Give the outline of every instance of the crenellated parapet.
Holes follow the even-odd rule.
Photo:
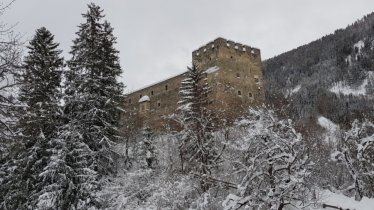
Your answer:
[[[226,48],[235,50],[235,53],[240,54],[246,54],[252,57],[256,58],[260,56],[260,50],[256,48],[250,47],[250,46],[224,39],[225,38],[218,38],[213,41],[207,44],[192,52],[192,55],[193,61],[202,61],[202,60],[211,58],[212,56],[217,54],[219,49],[222,48]]]

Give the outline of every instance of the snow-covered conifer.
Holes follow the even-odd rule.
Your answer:
[[[101,8],[94,4],[90,4],[88,13],[82,15],[87,21],[80,25],[71,53],[73,58],[68,62],[69,70],[67,73],[66,94],[67,92],[65,110],[74,129],[78,129],[83,140],[95,154],[96,159],[100,162],[97,169],[106,172],[113,170],[113,161],[109,152],[110,144],[119,138],[117,126],[121,112],[120,104],[122,99],[123,84],[117,81],[122,71],[119,63],[118,52],[113,46],[116,42],[116,38],[113,35],[113,30],[108,22],[101,21],[103,17]]]
[[[205,191],[209,188],[209,184],[204,177],[211,174],[212,169],[215,165],[217,161],[217,153],[214,146],[214,139],[212,135],[213,127],[214,123],[213,112],[208,109],[208,101],[209,87],[207,83],[207,78],[205,73],[196,68],[198,67],[194,66],[188,69],[186,78],[182,80],[179,94],[180,98],[177,111],[181,114],[182,139],[179,147],[182,166],[182,170],[190,171],[199,176],[202,190]]]
[[[83,15],[85,22],[80,25],[77,33],[77,37],[73,42],[71,53],[72,57],[68,64],[69,69],[66,74],[66,85],[64,101],[65,105],[64,109],[67,120],[67,124],[62,127],[60,138],[66,142],[68,150],[66,152],[66,161],[69,167],[69,172],[73,178],[69,190],[68,198],[70,203],[69,207],[74,209],[84,209],[88,208],[97,209],[102,209],[102,203],[97,193],[100,189],[99,181],[101,176],[116,171],[115,163],[112,157],[111,147],[114,142],[121,138],[117,127],[122,110],[120,105],[122,98],[123,84],[117,81],[122,71],[119,62],[118,51],[113,48],[117,40],[113,35],[113,30],[109,23],[102,20],[104,16],[99,6],[91,3],[87,13]]]
[[[60,91],[61,74],[64,60],[60,57],[61,51],[57,49],[59,44],[54,42],[54,37],[46,28],[42,27],[36,31],[36,34],[28,46],[29,52],[24,61],[24,71],[19,78],[21,85],[19,93],[19,101],[24,104],[19,111],[21,115],[17,127],[19,131],[18,139],[21,143],[18,153],[7,163],[9,168],[14,168],[3,181],[1,193],[4,200],[1,201],[2,208],[9,209],[14,209],[35,208],[38,195],[43,188],[44,180],[40,175],[44,170],[47,164],[51,161],[51,157],[56,148],[50,144],[50,140],[57,137],[57,130],[61,123],[61,110],[59,105],[61,96]]]

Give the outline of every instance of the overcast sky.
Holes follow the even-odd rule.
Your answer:
[[[17,24],[14,30],[22,34],[25,40],[32,38],[36,29],[43,26],[47,27],[55,36],[55,40],[59,43],[65,57],[69,58],[68,54],[77,30],[77,26],[84,21],[81,14],[86,12],[88,3],[94,2],[101,6],[107,19],[114,28],[114,34],[118,38],[117,48],[120,52],[121,63],[124,73],[122,80],[127,87],[125,92],[136,89],[178,73],[185,71],[187,65],[191,65],[191,52],[218,37],[222,37],[261,49],[263,60],[274,56],[310,42],[332,32],[339,28],[343,28],[366,15],[374,11],[374,0],[224,0],[96,0],[91,1],[81,0],[16,0],[11,7],[2,17],[3,22],[10,24]]]

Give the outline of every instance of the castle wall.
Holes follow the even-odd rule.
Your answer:
[[[208,76],[210,86],[213,91],[211,97],[213,105],[218,114],[221,114],[223,119],[229,120],[229,122],[243,115],[243,113],[247,111],[248,107],[263,103],[264,99],[263,80],[260,50],[244,45],[223,39],[224,38],[219,38],[193,52],[193,62],[201,69],[206,69],[213,66],[217,66],[220,70]]]
[[[262,72],[260,50],[244,45],[223,39],[219,38],[192,52],[192,61],[200,70],[205,71],[210,68],[215,70],[207,72],[208,82],[212,92],[209,95],[210,105],[220,117],[220,119],[225,119],[230,122],[239,117],[246,111],[248,107],[262,103],[264,99],[264,91],[262,87]],[[138,123],[140,127],[146,122],[152,127],[156,129],[163,129],[164,125],[169,123],[161,117],[174,113],[177,108],[178,96],[181,81],[185,78],[185,73],[134,92],[129,94],[125,103],[127,110],[131,110],[136,114]],[[148,112],[141,109],[142,105],[138,101],[143,95],[148,95],[150,99]]]

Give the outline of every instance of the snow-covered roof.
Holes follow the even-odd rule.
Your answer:
[[[159,85],[158,84],[174,78],[182,75],[186,73],[188,71],[183,71],[185,72],[175,74],[166,78],[152,83],[146,86],[142,87],[141,88],[132,90],[127,93],[127,94],[131,94],[144,89],[151,87],[155,85]]]
[[[142,96],[139,100],[138,102],[140,103],[148,101],[150,101],[150,100],[149,96],[145,95],[146,96]]]
[[[159,81],[153,83],[144,87],[130,91],[126,94],[131,94],[136,92],[153,86],[166,81],[182,75],[187,73],[189,71],[184,71],[186,72],[179,73],[166,78]],[[218,71],[219,69],[219,67],[215,66],[213,67],[211,67],[204,71],[204,73],[210,74]]]

